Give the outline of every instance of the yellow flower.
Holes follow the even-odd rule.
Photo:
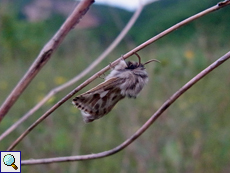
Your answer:
[[[184,56],[188,59],[193,59],[194,57],[194,52],[190,50],[186,50],[188,51],[185,51]]]
[[[54,80],[55,84],[59,85],[65,83],[66,81],[66,79],[65,78],[61,76],[58,76],[54,78]]]
[[[57,97],[53,96],[47,100],[46,98],[46,103],[47,105],[52,104],[55,102],[56,98]],[[44,94],[40,94],[37,98],[37,100],[36,98],[37,102],[39,102],[45,98],[45,95]]]
[[[55,101],[56,97],[54,96],[53,96],[50,98],[49,99],[47,102],[47,104],[53,104]]]

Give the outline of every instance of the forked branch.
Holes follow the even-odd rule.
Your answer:
[[[150,127],[164,111],[184,93],[195,84],[203,78],[213,70],[219,66],[227,60],[230,59],[230,51],[209,66],[202,71],[193,78],[175,93],[157,110],[155,114],[153,114],[149,120],[135,133],[128,139],[118,146],[110,150],[95,154],[84,155],[78,156],[70,156],[64,157],[50,158],[42,159],[24,160],[20,163],[23,165],[41,164],[45,164],[57,162],[79,161],[86,160],[102,158],[108,156],[112,155],[124,149],[125,148],[134,141]]]
[[[57,103],[52,107],[36,121],[17,139],[16,139],[8,149],[8,150],[12,150],[27,134],[31,131],[41,122],[47,117],[60,106],[66,101],[72,97],[75,94],[94,80],[99,76],[100,76],[104,73],[109,70],[110,66],[109,65],[107,66],[95,74],[80,85],[72,91]],[[137,47],[126,54],[122,57],[125,59],[132,55],[136,52],[144,48],[155,41],[164,36],[168,34],[186,24],[205,15],[210,13],[214,11],[224,7],[230,4],[230,1],[228,0],[226,1],[224,1],[208,9],[201,12],[182,21],[166,30],[154,37]],[[119,58],[111,64],[113,66],[117,64],[120,60],[120,58]],[[167,108],[168,104],[164,107]],[[135,136],[135,134],[133,138],[136,139]],[[145,130],[148,128],[147,126]]]
[[[53,89],[38,103],[23,116],[16,122],[3,133],[0,136],[0,141],[2,140],[14,130],[22,123],[37,111],[43,105],[52,97],[59,92],[70,86],[74,84],[85,76],[97,66],[102,60],[106,58],[108,54],[114,50],[114,49],[120,42],[125,36],[132,27],[141,13],[142,10],[144,6],[142,5],[140,5],[133,15],[130,20],[124,28],[116,38],[103,53],[88,66],[88,67],[75,77],[67,82]]]
[[[40,53],[26,73],[13,90],[9,95],[0,108],[0,123],[4,117],[19,97],[41,69],[47,63],[51,56],[54,51],[58,46],[70,30],[79,22],[82,17],[87,11],[88,10],[90,5],[95,1],[93,0],[82,0],[78,5],[72,13],[53,37],[43,48]]]

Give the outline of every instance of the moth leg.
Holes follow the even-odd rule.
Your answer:
[[[109,64],[110,69],[114,70],[114,66],[113,68],[111,61]],[[121,62],[122,60],[125,61],[124,56],[122,54],[120,60]]]
[[[122,54],[120,60],[124,60],[125,62],[125,60],[123,55]]]
[[[113,68],[111,61],[109,64],[110,69],[114,69],[114,66]]]
[[[104,72],[102,75],[98,75],[98,78],[105,79],[106,74],[105,76]],[[103,74],[103,78],[102,76]]]
[[[119,59],[119,63],[118,64],[123,61],[125,62],[125,60],[123,55],[121,55],[121,57]],[[111,62],[109,64],[110,69],[114,70],[117,65],[113,66]]]

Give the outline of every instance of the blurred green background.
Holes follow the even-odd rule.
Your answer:
[[[230,7],[226,7],[191,23],[181,28],[139,52],[143,62],[154,58],[160,60],[162,64],[154,63],[148,64],[146,68],[149,74],[150,80],[137,99],[125,99],[118,103],[111,113],[101,119],[89,124],[84,124],[79,110],[73,107],[70,99],[30,133],[15,149],[22,151],[22,159],[55,157],[95,153],[105,151],[113,148],[129,137],[148,120],[153,113],[176,91],[194,76],[229,50]],[[124,150],[112,156],[100,159],[86,161],[48,164],[49,165],[23,166],[21,172],[88,172],[92,173],[97,172],[105,173],[110,172],[148,172],[165,173],[170,172],[225,173],[230,172],[230,106],[230,81],[229,60],[199,82],[181,97],[139,138]],[[53,88],[62,84],[77,75],[99,56],[114,39],[124,26],[132,15],[132,13],[121,9],[104,6],[93,5],[88,12],[95,18],[96,24],[88,26],[82,25],[71,31],[43,69],[32,82],[0,124],[0,133],[2,133],[37,103]],[[42,19],[31,19],[25,13],[26,8],[33,6],[34,1],[30,0],[7,1],[3,0],[0,3],[0,104],[2,104],[6,97],[24,74],[45,43],[51,38],[67,17],[54,9],[47,9],[51,13]],[[93,74],[133,48],[176,23],[198,12],[216,4],[217,0],[162,0],[146,7],[129,33],[114,51],[97,67],[89,74],[74,85],[57,94],[32,116],[12,133],[0,142],[0,150],[4,150],[32,123],[54,104]],[[80,92],[81,93],[103,81],[99,78]],[[138,61],[136,57],[131,57],[130,60]]]

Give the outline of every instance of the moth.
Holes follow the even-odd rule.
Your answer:
[[[131,98],[136,98],[139,93],[148,82],[148,75],[146,71],[144,66],[149,63],[153,61],[160,62],[154,59],[147,62],[141,65],[141,59],[139,55],[135,53],[139,60],[139,62],[125,62],[123,57],[118,64],[114,67],[110,67],[113,69],[107,77],[106,75],[105,81],[101,83],[95,87],[84,93],[74,98],[72,102],[77,108],[81,110],[84,122],[88,123],[100,118],[105,115],[109,113],[116,104],[119,101],[126,97]]]

